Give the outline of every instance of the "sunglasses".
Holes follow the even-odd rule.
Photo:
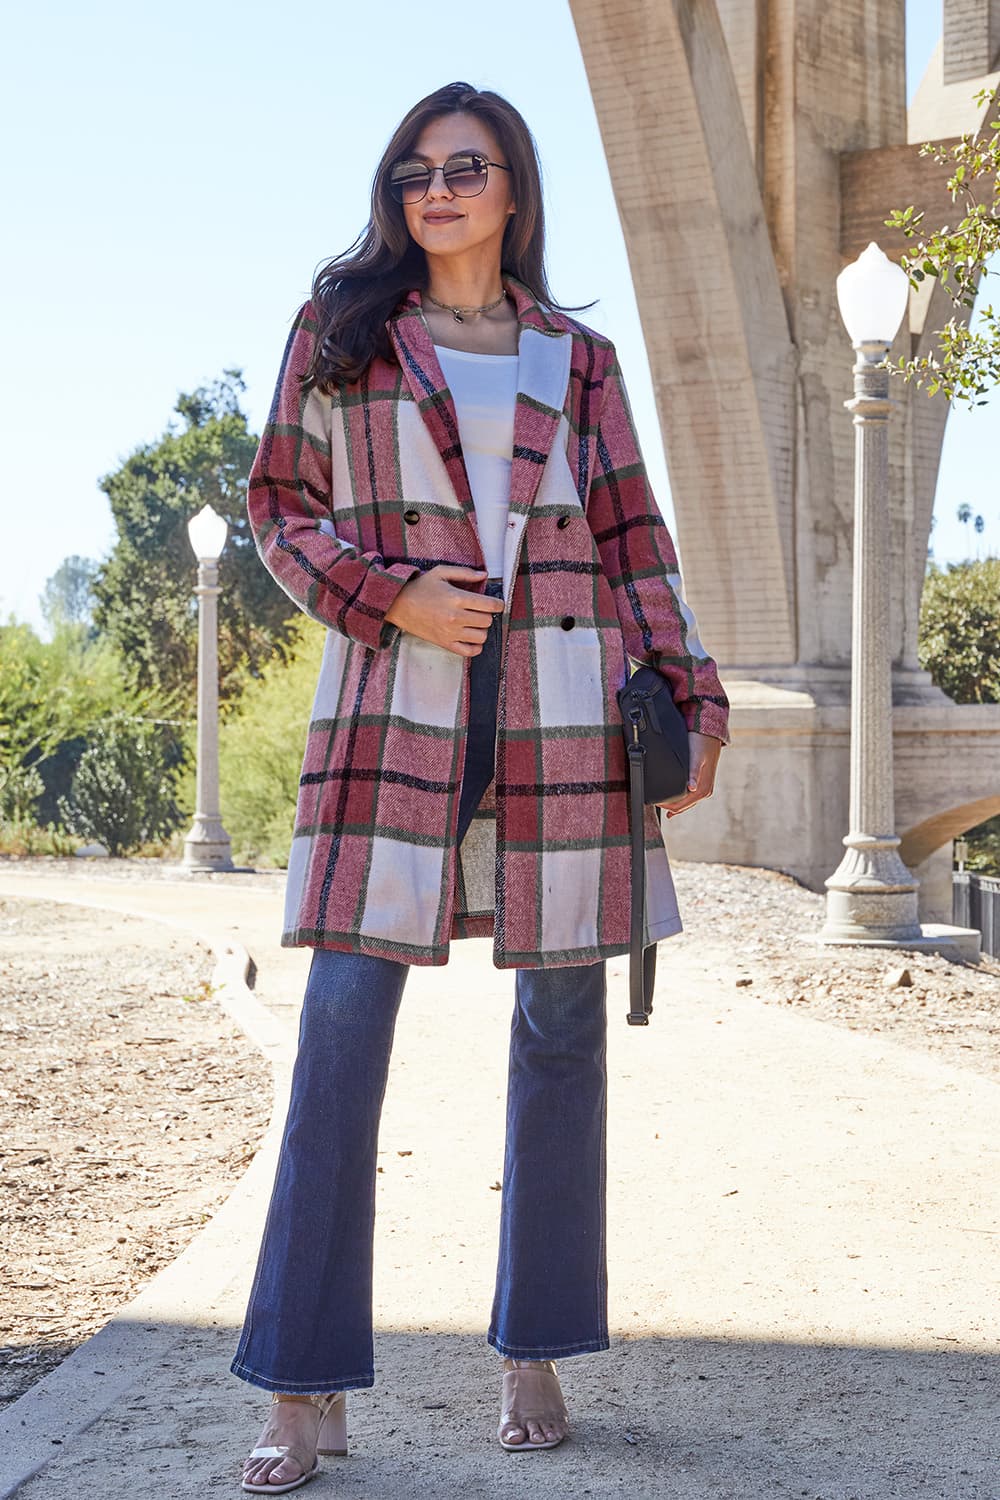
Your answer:
[[[446,187],[456,196],[469,197],[482,193],[487,183],[489,166],[508,171],[513,170],[502,164],[490,161],[477,153],[461,153],[449,157],[441,169]],[[425,197],[437,168],[433,168],[418,160],[401,160],[392,165],[388,181],[389,192],[399,204],[414,204]]]

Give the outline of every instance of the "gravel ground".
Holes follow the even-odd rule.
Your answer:
[[[673,868],[685,931],[660,947],[663,965],[668,965],[670,952],[696,948],[727,991],[745,989],[769,1004],[797,1007],[814,1017],[863,1032],[892,1034],[893,1039],[1000,1081],[1000,960],[983,955],[978,964],[950,960],[941,955],[880,949],[813,946],[807,939],[819,930],[824,919],[825,896],[806,889],[789,876],[759,868],[674,862]]]
[[[215,961],[207,949],[157,923],[46,902],[0,898],[0,1160],[3,1176],[0,1234],[0,1407],[15,1399],[104,1323],[149,1277],[176,1257],[225,1197],[248,1163],[268,1122],[271,1083],[255,1051],[212,998],[210,980]]]

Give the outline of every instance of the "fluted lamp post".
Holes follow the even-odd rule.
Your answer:
[[[907,307],[909,283],[905,272],[871,242],[861,256],[842,270],[837,279],[837,304],[857,355],[854,367],[854,397],[843,404],[852,412],[855,428],[855,507],[853,577],[850,779],[850,830],[843,840],[846,851],[835,873],[827,879],[826,921],[819,934],[820,943],[920,947],[930,946],[918,920],[918,881],[899,856],[895,822],[888,577],[888,423],[894,402],[889,398],[889,370],[879,367],[894,340]]]
[[[198,563],[198,580],[196,590],[199,602],[197,732],[197,780],[196,809],[192,827],[185,840],[181,869],[193,872],[230,870],[234,869],[229,838],[222,825],[219,806],[217,598],[221,591],[218,582],[218,559],[225,545],[228,533],[227,522],[207,504],[188,523],[189,538]]]

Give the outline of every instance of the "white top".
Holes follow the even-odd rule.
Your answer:
[[[435,351],[455,404],[461,442],[485,561],[490,577],[502,577],[504,540],[508,516],[514,416],[518,371],[518,355],[472,353],[434,344]]]

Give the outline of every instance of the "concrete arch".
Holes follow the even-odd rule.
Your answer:
[[[934,814],[907,830],[901,837],[899,855],[911,870],[920,864],[938,849],[984,821],[1000,814],[1000,792]]]

